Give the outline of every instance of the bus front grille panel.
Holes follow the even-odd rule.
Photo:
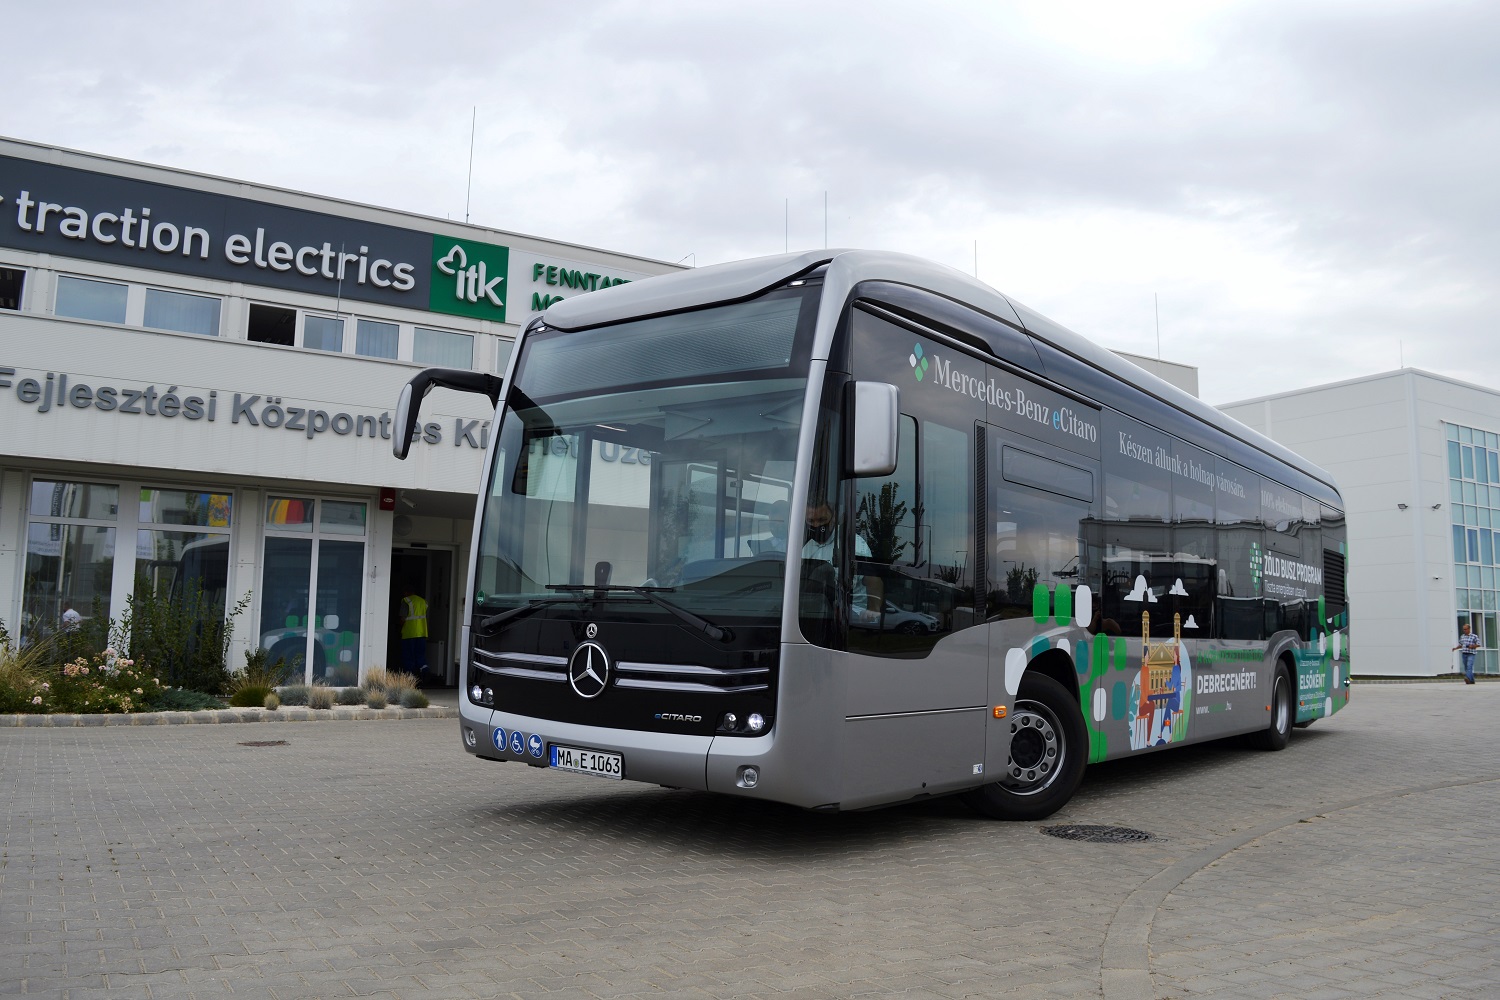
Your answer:
[[[567,682],[567,659],[563,657],[514,652],[494,652],[475,648],[474,666],[490,673],[526,679],[560,682]]]
[[[629,661],[616,662],[614,669],[619,676],[616,687],[659,691],[725,694],[764,691],[769,687],[769,667],[719,668],[701,665],[652,663]]]
[[[625,689],[680,693],[734,694],[759,692],[769,690],[770,667],[747,667],[721,668],[703,665],[618,661],[612,666],[616,677],[613,686]],[[496,652],[475,648],[474,666],[489,673],[522,679],[561,682],[568,681],[567,658],[520,652]]]

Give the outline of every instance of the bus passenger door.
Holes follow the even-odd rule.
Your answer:
[[[1079,641],[1101,641],[1120,630],[1100,617],[1098,601],[1100,563],[1097,496],[1100,484],[1100,467],[1094,459],[992,426],[980,430],[987,439],[984,500],[986,620],[990,623],[989,704],[1012,709],[1026,666],[1046,661],[1053,673],[1081,689],[1081,709],[1092,733],[1101,720],[1090,698],[1090,677],[1076,668]],[[1009,761],[1010,726],[996,721],[988,727],[984,773],[1001,781]]]
[[[855,374],[882,380],[901,369],[911,378],[900,387],[896,470],[890,476],[844,479],[840,515],[852,522],[847,563],[851,568],[845,670],[846,707],[843,806],[849,808],[965,788],[982,769],[985,733],[988,649],[974,604],[974,427],[984,411],[983,401],[909,376],[915,334],[857,309],[853,318]],[[919,353],[937,358],[939,346],[927,341]]]

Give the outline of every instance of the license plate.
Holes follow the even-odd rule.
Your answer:
[[[550,767],[617,780],[623,780],[623,757],[617,754],[563,746],[551,745]]]

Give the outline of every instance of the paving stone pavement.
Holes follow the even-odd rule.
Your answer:
[[[700,794],[476,761],[461,752],[453,720],[412,719],[382,723],[0,729],[0,995],[131,998],[219,997],[580,998],[1105,997],[1500,997],[1500,839],[1500,742],[1491,738],[1500,684],[1359,685],[1350,709],[1297,733],[1288,751],[1265,755],[1224,742],[1095,767],[1074,802],[1046,824],[997,824],[974,817],[953,799],[830,817]],[[1121,824],[1159,837],[1143,844],[1086,844],[1046,837],[1038,828],[1060,822]]]

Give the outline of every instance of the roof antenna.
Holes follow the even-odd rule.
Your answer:
[[[471,143],[468,172],[468,184],[466,190],[465,224],[469,224],[470,214],[470,197],[472,189],[472,171],[475,133],[477,124],[477,105],[472,107],[471,120]]]
[[[1153,298],[1155,314],[1156,335],[1157,345],[1157,354],[1158,360],[1161,360],[1160,331],[1159,318],[1159,300],[1157,292],[1153,292]]]

